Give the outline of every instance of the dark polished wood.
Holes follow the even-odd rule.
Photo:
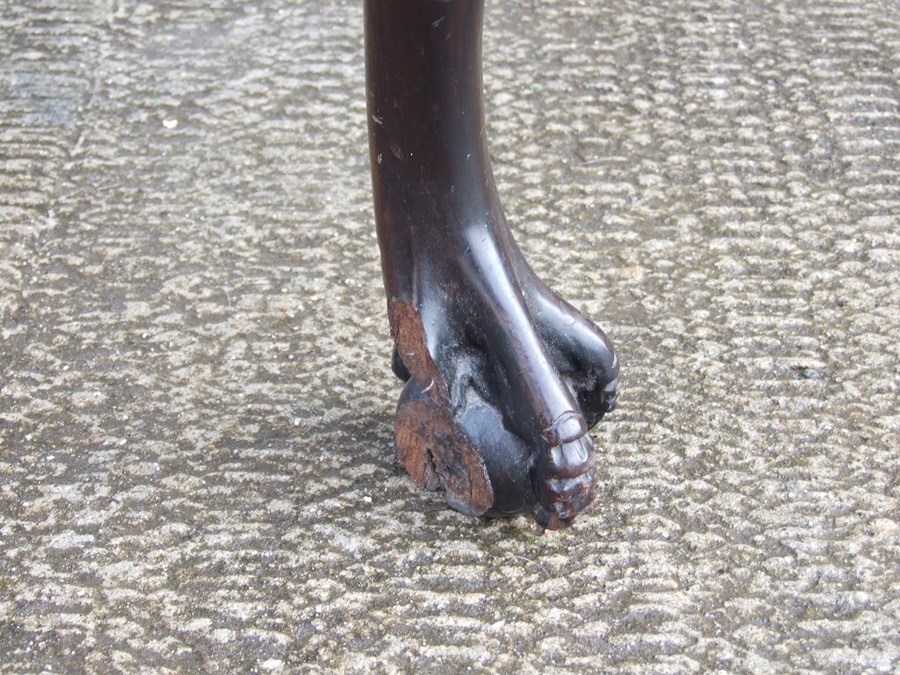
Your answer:
[[[531,509],[546,527],[559,528],[571,522],[593,499],[597,477],[594,446],[587,432],[617,401],[618,365],[612,346],[602,331],[538,280],[515,244],[502,212],[489,160],[483,104],[481,50],[483,0],[365,0],[369,136],[376,220],[391,327],[395,343],[394,370],[406,383],[397,409],[397,448],[406,469],[421,486],[445,491],[450,506],[470,515],[503,516]]]

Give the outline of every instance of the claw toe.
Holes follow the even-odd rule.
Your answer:
[[[545,451],[538,457],[532,470],[532,481],[539,504],[551,519],[571,520],[586,508],[593,498],[596,479],[596,472],[593,443],[586,434],[581,437]]]

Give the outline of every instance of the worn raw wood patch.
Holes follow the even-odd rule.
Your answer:
[[[394,298],[390,304],[390,319],[392,334],[401,358],[423,395],[407,400],[399,406],[396,422],[396,443],[399,457],[410,475],[420,486],[432,490],[444,488],[449,506],[470,515],[482,515],[493,505],[494,497],[486,466],[478,453],[474,450],[464,434],[453,421],[454,412],[447,386],[428,350],[424,324],[414,306],[407,302]]]
[[[392,336],[402,361],[412,376],[419,384],[423,391],[428,391],[434,399],[447,396],[448,392],[446,384],[428,350],[425,331],[421,317],[413,305],[397,298],[392,298],[389,308],[389,316]]]
[[[494,497],[486,466],[480,456],[456,430],[448,413],[449,409],[431,400],[425,399],[414,399],[405,402],[399,407],[396,422],[396,442],[399,456],[410,476],[422,487],[432,490],[444,488],[449,506],[469,515],[478,516],[486,512],[494,504]]]

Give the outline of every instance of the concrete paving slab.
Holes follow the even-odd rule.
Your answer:
[[[900,665],[900,488],[898,484],[900,289],[900,9],[895,2],[772,2],[503,0],[489,2],[485,46],[488,119],[496,172],[511,224],[535,269],[607,330],[620,351],[624,383],[620,407],[594,433],[604,472],[602,499],[567,532],[543,533],[531,520],[477,521],[447,510],[441,496],[418,491],[393,455],[392,419],[399,386],[388,370],[390,346],[369,194],[360,2],[345,1],[243,2],[39,0],[0,4],[0,670],[4,672],[708,672],[892,672]]]

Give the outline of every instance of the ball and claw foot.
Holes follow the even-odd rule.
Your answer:
[[[504,516],[530,510],[546,528],[563,528],[588,506],[596,492],[597,474],[596,452],[587,431],[615,406],[619,367],[610,341],[596,326],[547,288],[526,263],[505,221],[490,164],[483,102],[481,50],[484,1],[365,0],[367,105],[375,216],[395,348],[394,369],[406,382],[398,407],[396,433],[399,456],[412,477],[423,487],[444,490],[450,506],[474,516]]]
[[[594,325],[563,303],[566,322],[571,328],[573,318],[580,324],[581,338],[572,343],[571,335],[580,331],[568,331],[569,345],[541,324],[539,331],[552,346],[548,351],[556,354],[559,378],[579,408],[562,412],[536,438],[529,435],[521,417],[535,414],[533,410],[522,409],[520,397],[508,395],[503,401],[505,377],[491,361],[486,350],[455,344],[442,359],[433,357],[420,314],[412,304],[395,298],[390,305],[391,326],[396,345],[392,361],[393,371],[406,383],[398,405],[396,431],[397,453],[411,477],[423,488],[444,491],[449,506],[470,516],[508,516],[530,511],[541,526],[551,530],[566,528],[595,498],[597,479],[596,454],[588,429],[616,406],[618,390],[618,364],[608,339]],[[438,361],[451,364],[441,369]],[[518,401],[521,409],[510,408]]]

